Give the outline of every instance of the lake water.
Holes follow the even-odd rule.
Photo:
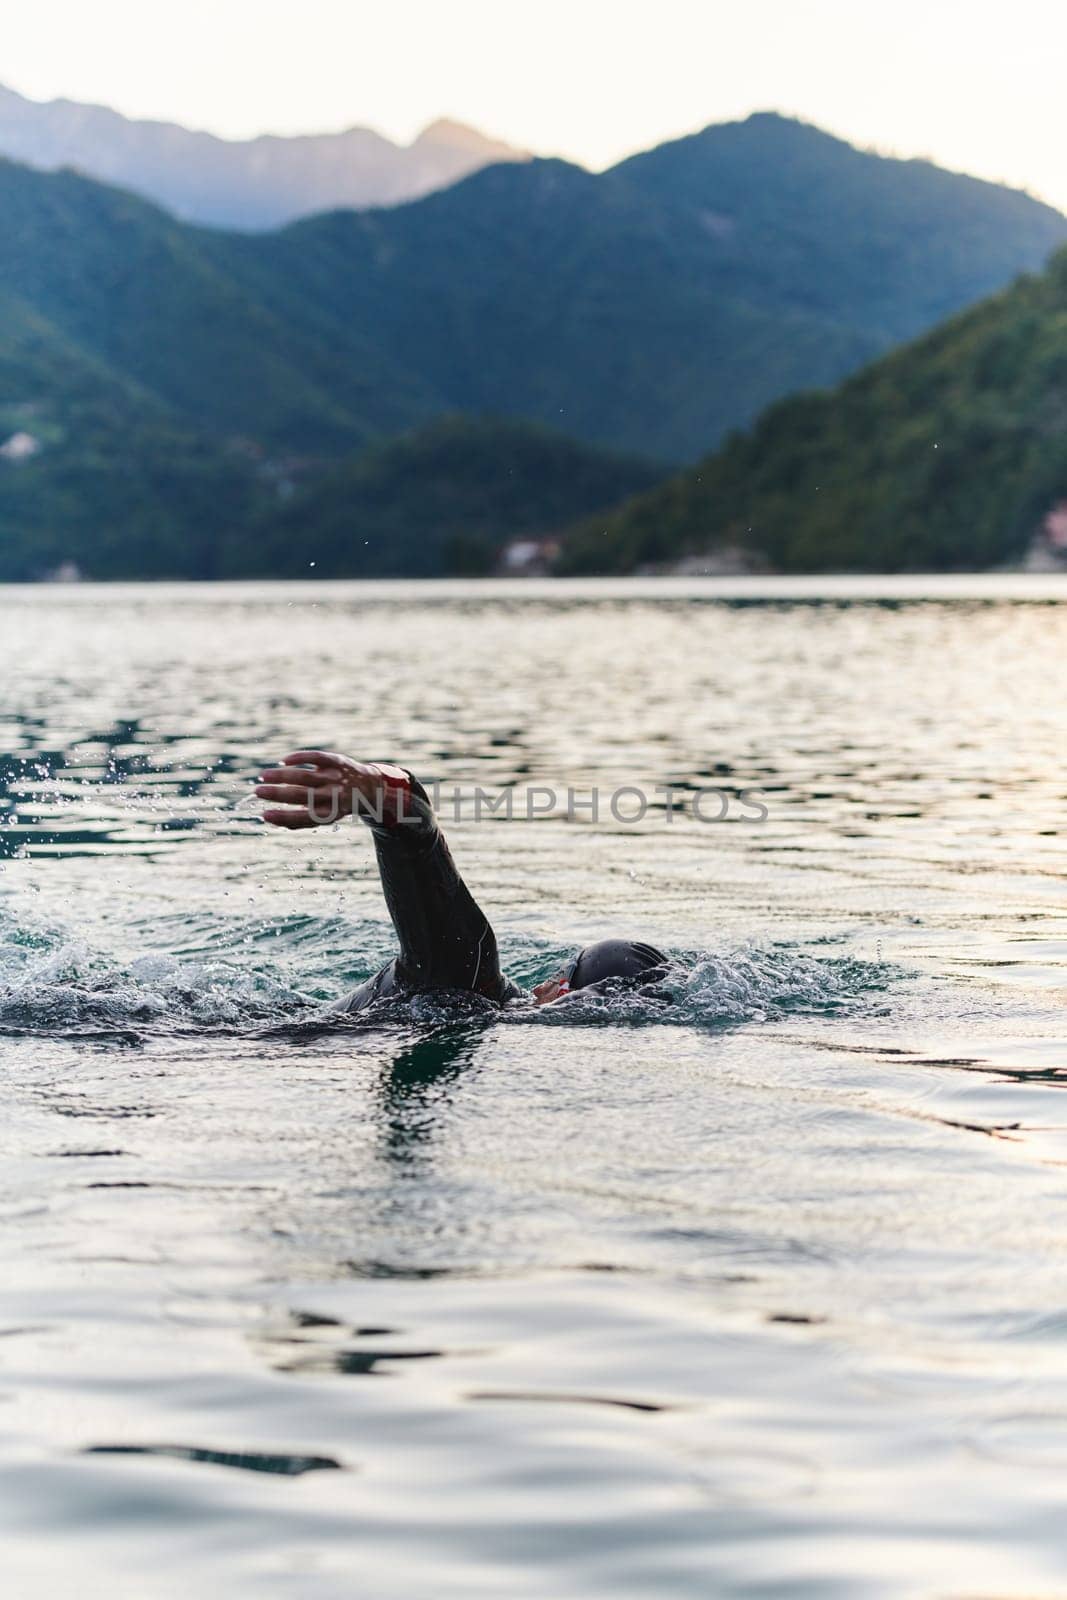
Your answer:
[[[60,1595],[411,1598],[1061,1596],[1067,1591],[1067,918],[1064,900],[1067,589],[1053,579],[851,581],[44,588],[0,591],[5,674],[0,704],[0,1068],[4,1104],[0,1226],[0,1511],[6,1591],[24,1600]],[[647,937],[675,953],[674,1005],[453,1020],[427,1004],[388,1024],[310,1027],[323,1005],[386,960],[392,946],[368,840],[354,823],[299,836],[265,831],[247,797],[257,765],[307,741],[404,762],[441,782],[446,825],[459,863],[496,925],[507,971],[528,984],[578,944],[613,932]],[[513,814],[473,815],[475,788],[514,798]]]

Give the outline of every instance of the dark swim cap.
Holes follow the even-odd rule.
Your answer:
[[[607,939],[585,947],[570,964],[565,974],[570,990],[574,991],[612,979],[643,983],[656,981],[664,975],[668,960],[662,952],[647,944],[630,940]]]

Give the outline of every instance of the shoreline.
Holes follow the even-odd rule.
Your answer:
[[[90,580],[66,583],[44,580],[0,584],[0,600],[38,602],[44,597],[91,604],[105,595],[210,599],[298,592],[303,597],[385,600],[419,594],[425,599],[474,598],[519,600],[612,599],[701,599],[730,601],[981,600],[1067,601],[1067,572],[998,571],[959,573],[858,574],[845,572],[781,576],[761,575],[711,576],[669,574],[587,577],[295,578]]]

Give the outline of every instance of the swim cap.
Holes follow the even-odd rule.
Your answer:
[[[607,939],[588,946],[581,950],[566,969],[565,978],[571,992],[613,979],[644,983],[656,981],[664,976],[667,960],[664,954],[648,944],[629,940]]]

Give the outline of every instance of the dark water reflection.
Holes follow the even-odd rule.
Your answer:
[[[414,1041],[403,1049],[383,1068],[382,1097],[382,1118],[385,1147],[391,1159],[405,1165],[417,1161],[420,1151],[433,1137],[447,1110],[449,1090],[464,1069],[470,1067],[478,1055],[479,1037],[468,1030],[444,1027]]]

